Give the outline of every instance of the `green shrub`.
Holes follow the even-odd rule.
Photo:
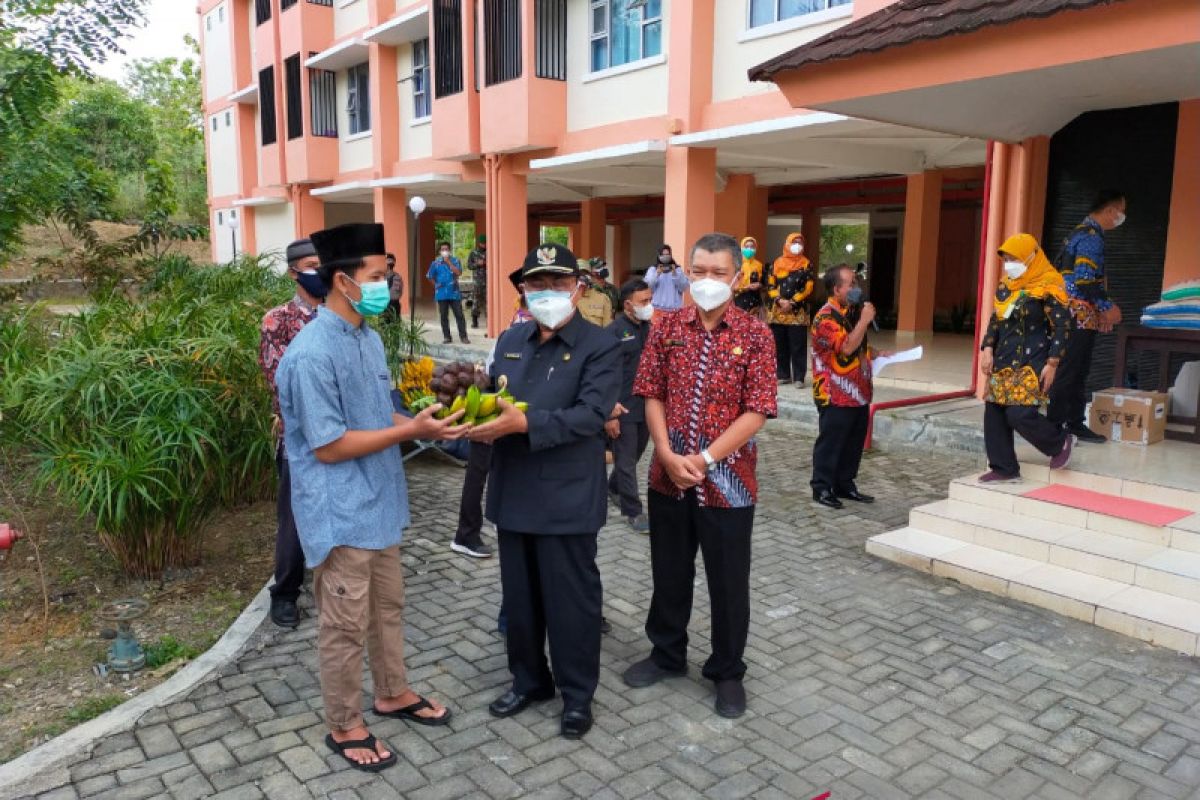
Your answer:
[[[97,697],[87,698],[69,709],[66,714],[67,720],[76,724],[85,722],[95,718],[121,704],[126,698],[120,694],[110,694]]]
[[[265,310],[287,298],[288,283],[259,261],[245,260],[226,267],[198,267],[182,257],[164,257],[137,300],[116,293],[98,301],[93,309],[58,323],[57,340],[3,389],[3,405],[37,460],[39,487],[50,487],[82,516],[93,516],[101,540],[129,575],[157,578],[165,568],[194,565],[200,560],[203,522],[218,508],[267,497],[273,487],[273,447],[269,393],[257,363],[260,319]]]

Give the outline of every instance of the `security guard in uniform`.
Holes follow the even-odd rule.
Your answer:
[[[596,560],[598,531],[606,521],[605,424],[617,402],[620,379],[619,343],[611,334],[583,319],[576,308],[582,292],[576,258],[566,247],[546,243],[528,254],[522,266],[522,289],[533,321],[513,325],[498,338],[490,374],[498,383],[505,378],[509,392],[529,406],[525,414],[502,400],[500,418],[471,430],[470,439],[494,443],[485,515],[497,526],[504,610],[507,616],[507,650],[513,686],[488,707],[491,715],[508,718],[536,702],[552,699],[557,685],[563,696],[562,736],[580,739],[592,726],[591,702],[599,679],[602,588]],[[551,664],[544,655],[548,635]]]

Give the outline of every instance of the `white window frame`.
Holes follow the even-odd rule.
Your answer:
[[[832,0],[823,0],[825,7],[821,9],[805,12],[781,19],[779,15],[781,0],[770,0],[774,5],[773,20],[753,25],[753,10],[754,0],[747,0],[746,7],[746,30],[751,31],[757,31],[772,26],[786,26],[807,24],[807,20],[814,19],[818,15],[827,16],[831,19],[851,14],[853,6],[853,0],[837,3]],[[804,22],[796,23],[797,19]],[[823,21],[822,18],[814,21]]]
[[[412,43],[412,72],[414,77],[413,86],[413,109],[414,121],[430,119],[432,110],[432,98],[430,82],[431,75],[430,52],[430,38],[418,39]],[[419,44],[424,46],[424,63],[418,63],[417,57]],[[416,78],[420,76],[419,84],[422,88],[419,92],[417,88],[418,82]]]
[[[347,95],[348,137],[356,137],[371,134],[371,116],[369,86],[370,77],[369,62],[364,62],[347,68]],[[365,70],[367,74],[368,91],[365,98],[360,98],[358,73]],[[366,111],[367,123],[364,128],[360,118],[360,112],[364,107]],[[359,105],[365,102],[365,106]]]
[[[604,72],[620,68],[662,55],[660,32],[660,48],[658,53],[650,54],[645,53],[645,31],[648,26],[657,23],[663,28],[662,2],[659,6],[659,15],[652,18],[645,18],[646,4],[640,6],[642,17],[638,29],[638,58],[613,66],[612,61],[611,36],[612,32],[611,11],[611,0],[589,0],[588,10],[589,36],[587,59],[590,73]],[[605,40],[606,64],[602,67],[596,67],[592,60],[594,42]],[[604,11],[604,31],[596,32],[593,28],[598,8]]]

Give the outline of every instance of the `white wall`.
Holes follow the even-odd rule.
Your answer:
[[[713,100],[717,102],[752,95],[779,91],[773,82],[751,82],[748,77],[749,69],[771,58],[817,38],[851,21],[852,3],[829,10],[793,18],[773,25],[748,28],[749,16],[749,0],[718,0],[715,5],[715,33],[713,65]],[[749,41],[738,41],[748,37]]]
[[[649,116],[664,115],[667,111],[668,75],[666,62],[590,81],[590,55],[589,0],[570,0],[568,8],[567,55],[567,129],[572,131]],[[663,53],[667,51],[671,2],[663,2]]]
[[[234,258],[234,236],[236,233],[237,247],[237,252],[242,252],[244,231],[240,228],[235,232],[230,225],[231,216],[236,215],[239,219],[243,216],[241,210],[230,207],[215,208],[210,211],[210,239],[212,246],[212,256],[215,263],[222,264],[227,263]]]
[[[334,19],[334,38],[338,39],[366,27],[369,22],[369,15],[366,0],[335,0]]]
[[[209,102],[222,98],[234,92],[231,51],[231,9],[227,1],[212,9],[201,21],[201,28],[203,60],[202,64],[205,82],[205,95]]]
[[[400,157],[405,160],[429,158],[432,156],[432,125],[428,123],[413,124],[414,117],[413,82],[406,80],[397,84],[400,112],[399,128],[400,146]],[[406,44],[397,48],[398,62],[398,74],[400,78],[407,78],[412,73],[412,56],[413,48],[411,44]]]
[[[348,72],[344,70],[336,73],[336,98],[338,118],[339,144],[339,171],[344,173],[356,170],[370,168],[373,164],[372,138],[370,134],[361,134],[350,135],[349,115],[347,111],[347,94]],[[371,107],[372,130],[377,126],[377,108]]]
[[[211,180],[211,197],[221,197],[238,194],[237,138],[236,133],[237,117],[236,106],[229,106],[208,117],[206,121],[209,144],[209,154],[208,169]]]
[[[291,202],[274,205],[256,207],[254,212],[257,254],[269,254],[274,257],[276,268],[281,271],[285,267],[284,254],[286,248],[295,238],[293,223],[293,211]]]

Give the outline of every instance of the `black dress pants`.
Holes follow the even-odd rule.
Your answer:
[[[465,320],[461,300],[438,300],[439,317],[444,339],[451,340],[449,321],[449,314],[453,310],[460,339],[464,340],[468,338]]]
[[[492,445],[481,442],[470,442],[468,451],[468,455],[461,497],[455,541],[459,544],[478,544],[481,540],[483,513],[482,509],[483,497],[492,456]]]
[[[819,433],[812,452],[813,474],[810,484],[815,493],[830,491],[840,494],[845,494],[857,490],[856,479],[860,464],[866,437],[869,415],[868,405],[851,407],[827,405],[818,407],[819,419]]]
[[[501,529],[498,535],[503,602],[502,612],[507,618],[507,643],[508,665],[513,678],[512,689],[521,695],[557,686],[563,696],[564,710],[587,710],[598,686],[601,631],[602,586],[596,561],[597,533],[570,535],[516,533]],[[547,636],[549,640],[551,672],[545,656]]]
[[[1040,414],[1036,406],[1005,406],[990,402],[985,405],[984,425],[985,445],[990,469],[1007,476],[1019,476],[1020,468],[1014,445],[1014,431],[1018,433],[1043,454],[1052,457],[1058,454],[1062,449],[1068,434],[1061,425],[1052,422]]]
[[[274,583],[269,590],[273,598],[295,601],[300,593],[304,578],[305,562],[291,506],[290,472],[287,458],[282,447],[277,447],[276,464],[278,480],[277,501],[277,533],[276,538]]]
[[[635,517],[644,512],[636,474],[637,466],[647,447],[649,439],[649,430],[645,421],[628,422],[622,419],[620,423],[620,434],[615,440],[611,440],[611,447],[613,454],[613,468],[609,481],[609,492],[617,495],[622,516],[627,517]]]
[[[772,331],[776,346],[777,368],[777,378],[781,380],[793,380],[802,384],[806,377],[808,358],[807,335],[807,325],[786,325],[773,323],[769,326]]]
[[[713,681],[741,680],[747,670],[743,657],[749,629],[749,582],[754,506],[736,509],[700,507],[694,490],[688,491],[682,499],[676,499],[652,490],[648,492],[649,517],[653,533],[650,537],[653,593],[645,629],[653,646],[651,657],[663,669],[680,670],[687,666],[687,629],[692,609],[697,548],[702,552],[709,591],[712,651],[702,670],[703,676]]]
[[[1092,363],[1097,331],[1073,328],[1067,341],[1067,349],[1050,388],[1047,415],[1050,421],[1060,425],[1085,425],[1084,413],[1087,402],[1086,386]]]

